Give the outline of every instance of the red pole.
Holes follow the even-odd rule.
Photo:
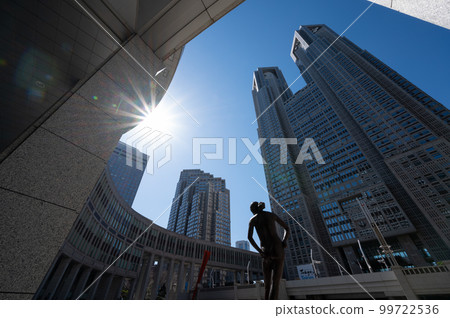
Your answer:
[[[202,264],[200,269],[196,285],[193,293],[192,300],[196,299],[198,287],[199,282],[200,283],[205,269],[210,256],[210,252],[206,250],[205,249],[204,254]]]

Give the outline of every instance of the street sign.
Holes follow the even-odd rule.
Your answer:
[[[299,277],[301,280],[310,279],[314,279],[315,277],[314,270],[312,264],[304,264],[302,265],[298,265],[297,268],[298,273]]]

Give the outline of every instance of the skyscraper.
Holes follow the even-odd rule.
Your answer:
[[[300,26],[295,33],[291,55],[302,73],[307,85],[295,94],[282,97],[258,119],[260,136],[271,137],[276,132],[286,138],[296,138],[299,145],[293,145],[291,157],[299,149],[306,138],[314,139],[324,160],[323,165],[312,159],[300,165],[287,164],[284,168],[269,158],[272,153],[263,151],[263,157],[267,159],[266,173],[269,191],[275,198],[284,196],[277,193],[283,191],[292,193],[291,184],[300,184],[300,190],[310,198],[306,208],[294,209],[280,198],[280,203],[297,218],[300,215],[312,215],[304,212],[309,208],[314,211],[313,226],[326,230],[313,233],[322,242],[331,244],[333,252],[337,254],[354,274],[361,271],[361,252],[357,246],[357,240],[361,241],[365,253],[373,261],[383,256],[378,249],[379,244],[357,202],[357,198],[366,202],[371,214],[394,251],[394,255],[405,264],[420,265],[450,258],[449,241],[450,222],[448,165],[449,159],[449,126],[450,114],[446,108],[386,65],[345,38],[335,39],[339,36],[324,25]],[[282,179],[267,172],[275,169],[301,171],[293,180]],[[257,117],[279,94],[272,91],[269,101],[261,105],[255,103]],[[296,252],[287,259],[288,273],[292,270],[290,262],[303,263]],[[268,125],[279,125],[281,129],[271,132],[264,128]],[[270,68],[255,71],[255,79],[268,72]],[[274,84],[273,80],[269,85],[271,90]],[[295,244],[295,235],[290,243]]]
[[[311,263],[311,250],[314,259],[322,263],[317,267],[322,275],[327,276],[338,273],[337,268],[325,259],[323,252],[306,231],[328,250],[332,250],[331,245],[324,226],[319,214],[317,205],[311,192],[311,187],[303,185],[309,180],[304,165],[295,165],[298,149],[297,145],[287,145],[283,146],[267,141],[261,145],[261,152],[265,162],[264,168],[267,185],[270,196],[271,210],[287,223],[291,230],[291,235],[288,241],[285,265],[287,270],[286,274],[288,279],[295,279],[297,275],[297,265]],[[280,144],[284,138],[295,138],[284,110],[284,104],[293,96],[280,70],[274,66],[267,68],[259,68],[254,74],[252,93],[258,122],[258,132],[259,138],[277,138]]]
[[[168,224],[168,230],[191,237],[231,246],[230,229],[230,194],[223,179],[217,177],[198,169],[182,170],[175,194]]]
[[[249,251],[250,250],[250,246],[248,241],[246,240],[239,240],[241,241],[236,241],[236,248],[247,250]]]
[[[135,148],[128,146],[123,142],[119,142],[108,161],[107,169],[117,190],[124,200],[125,200],[131,207],[137,192],[147,164],[148,159],[147,155],[143,154]],[[127,148],[129,148],[128,154],[127,152]]]

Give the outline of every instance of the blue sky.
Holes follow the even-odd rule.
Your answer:
[[[248,222],[251,216],[249,205],[251,201],[269,201],[266,193],[253,181],[252,176],[265,186],[264,169],[254,159],[247,165],[228,165],[227,138],[238,138],[237,158],[239,163],[249,153],[239,138],[247,136],[254,144],[257,140],[254,108],[251,94],[252,74],[258,67],[277,66],[281,69],[288,83],[292,83],[300,74],[289,54],[294,32],[302,24],[326,24],[340,35],[371,3],[363,0],[285,0],[279,1],[248,0],[187,44],[168,92],[201,124],[197,125],[167,94],[158,107],[166,114],[164,126],[174,138],[170,141],[172,148],[172,160],[161,168],[156,168],[153,175],[145,173],[133,206],[136,211],[153,220],[160,216],[156,223],[166,228],[170,210],[170,206],[181,170],[191,168],[200,169],[225,179],[231,194],[231,239],[233,247],[236,240],[246,239]],[[450,43],[450,31],[434,25],[374,4],[344,35],[360,47],[367,50],[439,101],[445,105],[449,105]],[[192,165],[192,141],[193,137],[225,137],[224,160],[203,160],[201,165]],[[305,85],[301,77],[292,87],[293,93]]]

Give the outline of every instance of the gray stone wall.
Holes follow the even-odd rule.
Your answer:
[[[450,1],[446,0],[434,0],[432,1],[426,0],[368,0],[400,12],[437,25],[445,28],[450,29]]]
[[[137,35],[123,47],[146,69],[145,71],[122,49],[118,51],[96,72],[82,85],[70,92],[70,96],[50,114],[45,114],[46,119],[35,124],[34,132],[21,143],[0,165],[0,184],[2,220],[0,224],[0,247],[2,251],[2,260],[0,264],[0,298],[31,298],[42,280],[73,224],[86,199],[104,168],[110,155],[123,133],[137,124],[136,118],[132,117],[136,112],[130,104],[122,102],[119,110],[113,105],[119,105],[121,99],[127,99],[138,102],[138,92],[145,96],[150,96],[150,77],[147,72],[153,75],[163,67],[163,62],[156,57],[150,49]],[[168,86],[170,78],[158,78],[163,86]],[[155,100],[160,99],[165,91],[161,89]]]

